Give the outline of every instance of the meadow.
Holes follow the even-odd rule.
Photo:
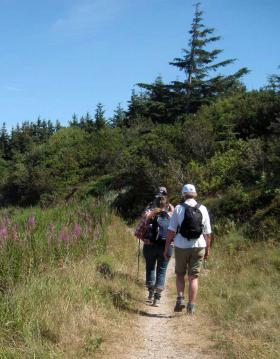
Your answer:
[[[209,317],[216,327],[211,336],[218,343],[217,347],[228,358],[250,358],[275,359],[280,357],[280,254],[280,247],[273,241],[255,242],[251,240],[247,240],[236,229],[218,239],[215,243],[208,266],[209,272],[201,281],[200,300],[201,311]]]
[[[60,206],[50,209],[31,208],[26,210],[14,209],[6,209],[1,212],[0,236],[1,240],[1,264],[0,321],[0,358],[91,358],[101,344],[109,340],[124,321],[128,322],[128,313],[134,306],[132,298],[139,294],[139,285],[136,280],[137,244],[123,222],[111,212],[106,204],[91,200]]]

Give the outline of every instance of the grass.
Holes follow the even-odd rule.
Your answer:
[[[212,317],[218,330],[212,335],[219,344],[219,348],[225,352],[226,357],[233,358],[280,358],[280,352],[280,247],[271,242],[254,243],[247,241],[235,231],[222,238],[215,244],[209,264],[210,274],[201,280],[200,295],[200,305],[205,313]]]
[[[36,208],[25,211],[17,211],[9,217],[12,223],[20,223],[19,233],[21,234],[31,214],[35,213],[36,223],[33,234],[34,248],[33,253],[28,253],[29,244],[20,239],[16,244],[21,246],[23,253],[18,254],[18,248],[10,249],[10,258],[15,265],[18,257],[19,275],[14,277],[14,271],[2,271],[2,281],[7,281],[0,294],[0,358],[93,358],[102,347],[103,343],[107,343],[118,334],[120,326],[128,321],[130,311],[135,310],[134,301],[140,291],[136,279],[136,266],[137,244],[122,221],[104,207],[90,200],[84,203],[70,205],[68,208],[57,208],[44,211]],[[83,230],[81,237],[64,245],[55,238],[50,249],[46,233],[49,223],[55,223],[58,235],[62,226],[73,228],[72,224],[77,222],[77,217]],[[7,255],[7,242],[2,250]],[[35,266],[32,255],[36,255],[37,261]],[[9,258],[5,258],[5,263],[9,263]],[[91,218],[92,224],[86,223]],[[2,214],[3,219],[8,213]],[[92,236],[97,239],[92,241]]]

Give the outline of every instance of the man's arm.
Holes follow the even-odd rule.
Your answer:
[[[169,259],[168,252],[170,245],[174,238],[176,234],[177,233],[171,230],[168,230],[166,243],[165,244],[164,257],[167,259]]]
[[[211,234],[203,234],[204,238],[206,242],[206,246],[205,251],[204,259],[207,260],[210,254],[211,238]]]

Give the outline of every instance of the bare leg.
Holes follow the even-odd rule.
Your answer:
[[[176,284],[178,297],[182,297],[184,296],[185,284],[185,275],[181,274],[176,274]]]
[[[195,304],[196,299],[198,291],[198,277],[194,276],[190,276],[188,277],[189,283],[189,303],[191,304]]]

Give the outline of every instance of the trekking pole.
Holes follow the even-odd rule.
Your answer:
[[[140,245],[140,239],[139,237],[138,248],[138,259],[137,274],[137,280],[139,279],[139,275],[140,263],[140,254],[141,250]]]

